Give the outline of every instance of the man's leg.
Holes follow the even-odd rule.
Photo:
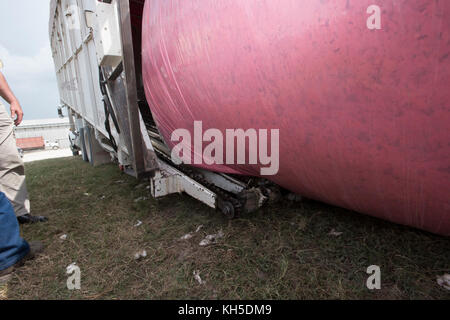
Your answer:
[[[19,225],[12,206],[11,205],[5,194],[0,192],[0,273],[16,264],[24,258],[30,252],[30,246],[25,240],[20,237]]]
[[[18,152],[13,132],[0,144],[0,191],[4,193],[11,202],[17,217],[28,215],[30,214],[30,202],[28,197],[28,193],[25,180],[25,171],[23,162]]]
[[[24,164],[18,152],[15,138],[13,133],[11,132],[0,145],[0,191],[4,193],[11,202],[14,208],[18,220],[20,224],[30,223],[45,222],[49,219],[45,217],[41,216],[32,216],[30,213],[30,202],[28,197],[28,193],[25,180],[25,175]]]
[[[24,265],[26,261],[35,258],[44,248],[42,243],[38,241],[28,244],[24,239],[20,237],[20,233],[18,221],[15,215],[14,210],[9,200],[4,193],[0,192],[0,285],[3,285],[9,281],[13,272],[18,268]]]

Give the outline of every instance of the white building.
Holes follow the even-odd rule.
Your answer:
[[[15,134],[17,139],[26,138],[32,138],[43,137],[44,141],[51,143],[58,142],[60,148],[70,148],[70,143],[68,138],[70,126],[69,119],[67,118],[57,118],[55,119],[33,120],[24,120],[20,126],[15,128]]]

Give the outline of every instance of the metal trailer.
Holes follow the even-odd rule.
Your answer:
[[[52,0],[50,6],[49,34],[62,107],[67,108],[72,131],[70,138],[74,154],[82,153],[83,159],[95,166],[113,161],[117,162],[123,171],[140,179],[149,178],[152,197],[158,198],[175,193],[186,193],[213,208],[219,209],[227,216],[231,218],[240,213],[253,211],[269,201],[277,201],[280,197],[280,189],[264,179],[236,177],[183,166],[177,166],[171,162],[170,153],[154,122],[144,94],[141,65],[141,29],[144,0]]]

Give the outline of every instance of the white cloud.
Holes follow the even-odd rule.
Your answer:
[[[3,67],[2,72],[5,76],[12,90],[20,102],[24,111],[26,119],[34,119],[56,117],[56,107],[59,103],[55,71],[50,48],[45,46],[38,50],[36,54],[29,56],[13,54],[4,47],[0,45],[0,58],[3,63]]]
[[[54,66],[52,58],[51,50],[48,46],[43,47],[33,56],[29,56],[13,55],[4,47],[0,45],[0,58],[3,62],[4,67],[2,71],[6,76],[8,81],[17,84],[21,84],[22,89],[30,85],[34,88],[33,84],[37,85],[42,83],[50,81],[54,82],[55,76]]]
[[[49,11],[49,0],[0,0],[0,58],[4,64],[2,71],[15,95],[19,100],[24,110],[26,119],[39,119],[56,117],[56,106],[60,103],[56,80],[56,76],[50,47],[48,31]]]

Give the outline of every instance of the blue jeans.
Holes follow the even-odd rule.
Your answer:
[[[26,256],[30,249],[29,245],[20,235],[19,225],[12,206],[10,202],[7,198],[4,193],[0,192],[0,271],[9,268],[18,262]]]

